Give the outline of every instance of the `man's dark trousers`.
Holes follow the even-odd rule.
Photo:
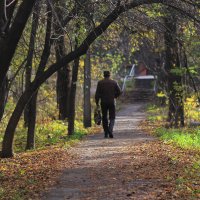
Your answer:
[[[113,103],[103,103],[102,101],[101,105],[102,115],[102,122],[105,135],[105,137],[108,137],[108,135],[111,137],[113,137],[113,133],[112,135],[115,119],[115,104]],[[109,114],[109,118],[110,122],[108,124],[108,112]]]

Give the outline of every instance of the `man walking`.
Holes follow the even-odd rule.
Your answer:
[[[99,106],[99,100],[101,101],[102,121],[103,128],[104,130],[105,138],[109,138],[107,137],[113,138],[113,129],[115,121],[115,99],[120,96],[121,92],[122,93],[120,88],[116,81],[112,80],[110,77],[110,72],[108,71],[104,71],[104,79],[98,82],[95,97],[95,99],[97,107]],[[107,116],[109,112],[109,121],[108,123],[108,118]]]

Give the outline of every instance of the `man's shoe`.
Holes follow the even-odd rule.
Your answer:
[[[113,138],[113,134],[109,134],[109,138]]]
[[[108,138],[108,134],[106,134],[105,133],[104,138]]]

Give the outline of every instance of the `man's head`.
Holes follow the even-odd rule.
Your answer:
[[[104,76],[105,78],[109,78],[110,76],[110,71],[104,71]]]

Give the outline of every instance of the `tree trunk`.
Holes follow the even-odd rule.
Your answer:
[[[165,40],[166,54],[165,69],[168,74],[167,80],[168,84],[167,89],[169,100],[169,104],[168,119],[170,126],[178,127],[178,125],[184,126],[184,116],[183,99],[182,76],[181,74],[176,72],[172,72],[172,70],[179,70],[180,68],[179,53],[178,48],[179,48],[177,40],[177,28],[176,17],[173,11],[167,14],[169,15],[165,18],[165,23],[166,31],[164,36]]]
[[[33,88],[28,89],[30,90],[26,90],[20,98],[10,119],[7,126],[3,140],[2,147],[1,157],[4,158],[12,157],[14,155],[13,150],[13,145],[14,133],[20,118],[26,104],[29,100],[33,93]]]
[[[14,9],[17,2],[18,1],[12,2],[14,3],[7,8],[6,9],[5,1],[1,1],[0,4],[0,41],[3,38],[5,38],[8,28],[10,24],[11,18],[12,18]],[[2,86],[0,86],[0,122],[2,118],[4,113],[5,107],[7,100],[8,92],[8,78],[6,75],[2,81]],[[6,14],[5,12],[6,10]]]
[[[0,55],[5,55],[0,57],[0,71],[1,69],[0,78],[0,88],[2,87],[3,83],[5,80],[10,64],[11,61],[14,55],[18,43],[20,39],[24,29],[27,21],[31,13],[31,12],[36,0],[24,0],[20,5],[15,18],[9,31],[5,38],[3,39],[0,38]]]
[[[68,118],[69,114],[69,101],[70,83],[70,76],[71,72],[70,67],[67,63],[67,65],[57,72],[57,81],[56,85],[57,95],[57,101],[59,112],[59,118],[60,120],[64,120]]]
[[[30,115],[28,119],[29,120],[28,123],[27,142],[26,145],[26,150],[34,149],[35,147],[35,128],[36,122],[37,106],[37,96],[38,92],[35,92],[31,99],[31,101],[27,104],[30,106],[29,111]]]
[[[39,20],[40,4],[41,3],[37,2],[36,3],[34,7],[34,10],[32,20],[32,25],[30,37],[29,48],[27,58],[27,62],[25,66],[25,90],[30,87],[31,80],[32,68],[33,57],[34,53],[35,43],[36,36],[38,25]],[[30,110],[32,110],[31,105],[31,101],[30,103],[26,105],[26,107],[24,111],[24,123],[25,127],[26,127],[30,126],[28,125],[29,121],[34,121],[29,118],[32,118],[32,115]]]
[[[84,120],[83,118],[84,123],[84,127],[86,128],[91,127],[91,105],[90,96],[91,80],[91,71],[90,54],[90,50],[88,50],[86,55],[84,69]]]
[[[77,81],[78,75],[79,62],[79,58],[77,58],[76,60],[75,58],[74,65],[72,71],[72,78],[70,94],[69,101],[69,111],[68,128],[68,135],[72,135],[74,133],[75,127],[74,129],[75,113],[76,96]]]
[[[7,76],[1,88],[0,89],[0,122],[2,118],[4,113],[5,106],[7,101],[8,91],[8,81]]]
[[[5,8],[5,4],[4,6],[5,1],[1,1],[0,4],[0,35],[4,36],[7,35],[9,30],[12,19],[14,12],[16,6],[18,2],[18,0],[15,0],[12,4]],[[6,14],[5,12],[6,10]]]
[[[62,69],[60,69],[57,73],[56,92],[57,90],[57,101],[59,112],[59,119],[62,120],[68,118],[68,103],[69,99],[70,83],[70,75],[71,73],[69,64],[65,64]],[[66,55],[65,45],[64,41],[64,37],[60,37],[57,42],[56,45],[56,60],[59,61],[65,55]]]
[[[35,148],[35,127],[36,123],[37,107],[37,99],[38,91],[36,91],[33,95],[30,101],[27,105],[26,107],[28,106],[28,123],[27,141],[26,150],[33,149]],[[38,76],[43,72],[47,62],[50,55],[51,43],[51,36],[52,18],[52,14],[51,9],[48,3],[47,4],[47,14],[48,12],[47,19],[46,31],[45,42],[43,52],[41,57],[37,72],[36,77]],[[27,91],[30,86],[30,83],[28,88],[27,86]],[[38,8],[37,12],[39,10]],[[38,4],[39,6],[39,1]]]
[[[69,64],[65,64],[57,73],[56,91],[57,93],[57,103],[59,111],[59,119],[62,120],[68,118],[68,114],[69,110],[68,106],[69,104],[69,95],[71,83],[70,82],[70,77],[71,73]],[[58,19],[55,19],[54,21],[55,27],[54,25],[55,31],[55,37],[59,39],[56,40],[55,48],[56,54],[56,60],[58,61],[63,57],[65,56],[67,52],[65,46],[65,38],[64,40],[65,31],[64,31],[61,23],[63,19],[65,12],[66,3],[65,0],[62,0],[57,2],[56,7],[56,12]]]

